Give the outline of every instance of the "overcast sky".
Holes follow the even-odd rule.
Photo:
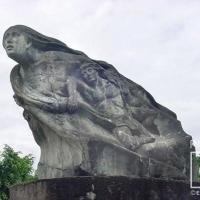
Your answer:
[[[104,60],[112,64],[117,68],[119,72],[141,85],[154,96],[159,103],[173,110],[181,121],[184,129],[188,134],[192,135],[195,140],[199,140],[200,120],[200,0],[22,0],[18,1],[14,0],[0,0],[0,35],[2,39],[5,30],[12,25],[21,24],[26,25],[44,34],[58,39],[64,42],[71,47],[83,51],[92,58],[97,59]],[[13,95],[9,79],[10,72],[15,62],[8,58],[2,46],[0,46],[0,89],[1,93],[0,100],[0,151],[5,143],[26,154],[31,152],[36,158],[35,167],[38,161],[40,152],[39,148],[36,144],[26,122],[22,116],[22,109],[16,105],[12,97]]]

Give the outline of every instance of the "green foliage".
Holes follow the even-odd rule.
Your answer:
[[[198,180],[200,183],[200,157],[198,156],[197,155],[196,160],[198,171]]]
[[[198,157],[200,156],[196,157],[196,161],[198,166],[200,167],[200,157]]]
[[[197,168],[197,171],[198,175],[197,173],[198,178],[197,176],[197,181],[200,182],[200,155],[196,156],[198,155],[193,154],[192,160],[194,161],[192,161],[194,165],[195,164]]]
[[[37,178],[32,174],[34,173],[33,166],[33,159],[32,155],[21,156],[20,154],[22,153],[18,152],[15,152],[12,148],[7,145],[6,144],[3,150],[0,155],[0,200],[6,200],[8,199],[9,191],[9,187],[14,184],[18,184],[23,182],[35,180]]]

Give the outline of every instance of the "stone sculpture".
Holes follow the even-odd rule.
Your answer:
[[[70,48],[59,40],[45,36],[28,27],[21,25],[15,25],[6,31],[3,38],[3,45],[9,57],[18,63],[11,72],[11,81],[14,92],[14,98],[17,104],[24,108],[24,117],[28,122],[37,143],[41,149],[41,156],[37,171],[39,178],[58,178],[70,176],[99,175],[122,175],[140,177],[160,177],[182,179],[187,179],[189,175],[189,155],[190,149],[189,145],[191,137],[184,132],[180,123],[177,119],[176,114],[156,102],[152,96],[142,87],[123,76],[111,65],[103,61],[93,60],[83,53]]]

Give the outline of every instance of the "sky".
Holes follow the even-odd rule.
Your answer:
[[[200,127],[200,26],[200,0],[83,0],[22,0],[18,1],[14,0],[0,0],[0,37],[2,38],[6,29],[13,25],[22,24],[30,27],[48,36],[56,38],[62,41],[72,48],[83,51],[91,58],[106,61],[114,65],[119,72],[142,86],[153,95],[156,101],[174,111],[182,123],[183,128],[188,134],[192,135],[194,140],[200,141],[199,133]],[[22,116],[22,109],[16,105],[12,97],[13,93],[9,78],[10,71],[16,63],[7,56],[1,44],[0,49],[0,105],[1,109],[0,122],[0,152],[6,143],[17,151],[21,151],[25,154],[32,154],[35,158],[35,168],[40,155],[40,150],[33,138],[32,134],[27,123]]]

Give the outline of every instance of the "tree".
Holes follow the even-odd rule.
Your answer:
[[[23,182],[35,180],[37,176],[34,176],[33,162],[33,158],[31,154],[22,157],[21,152],[15,152],[10,146],[6,145],[5,145],[3,150],[0,154],[0,200],[7,200],[9,197],[9,187],[14,184],[18,184]]]

